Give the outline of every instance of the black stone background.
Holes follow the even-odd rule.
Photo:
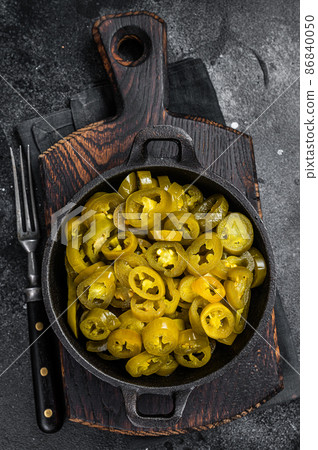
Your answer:
[[[198,1],[183,0],[115,1],[69,0],[0,0],[1,42],[0,74],[33,106],[43,115],[67,106],[68,98],[92,82],[104,79],[104,69],[90,33],[95,18],[108,13],[147,9],[160,15],[167,22],[169,62],[189,57],[201,57],[208,69],[227,124],[238,123],[238,128],[243,131],[253,122],[248,132],[253,137],[264,219],[272,240],[278,271],[278,286],[292,332],[291,338],[299,351],[299,175],[298,169],[299,149],[298,82],[299,6],[297,1],[269,0]],[[157,438],[133,438],[66,422],[61,431],[54,435],[45,435],[38,430],[35,419],[29,355],[27,351],[0,377],[0,449],[29,449],[33,448],[122,449],[290,449],[299,448],[299,400],[261,409],[241,419],[207,432],[192,432],[181,436]],[[21,122],[36,115],[33,109],[0,78],[1,95],[0,168],[0,330],[0,373],[14,361],[28,345],[26,313],[22,292],[27,284],[25,255],[16,240],[12,175],[8,147],[17,147],[18,143],[15,127]],[[257,121],[258,116],[269,107]]]

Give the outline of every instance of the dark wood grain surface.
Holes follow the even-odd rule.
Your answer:
[[[81,187],[104,171],[124,162],[137,132],[148,125],[169,124],[183,128],[192,137],[199,161],[205,167],[230,181],[241,190],[261,214],[252,140],[249,136],[199,117],[180,116],[172,115],[167,109],[166,68],[167,62],[165,25],[161,18],[149,13],[129,13],[101,18],[94,26],[93,33],[106,70],[113,85],[117,100],[117,115],[110,120],[95,123],[68,136],[40,155],[41,172],[45,189],[46,222],[49,229],[51,214],[66,204]],[[69,419],[74,421],[123,433],[142,435],[153,435],[181,433],[191,428],[211,428],[217,425],[245,415],[282,389],[283,383],[280,367],[274,312],[266,330],[266,336],[260,337],[253,351],[229,374],[193,390],[181,420],[174,429],[164,430],[155,429],[151,430],[137,428],[130,423],[125,413],[121,391],[96,378],[75,362],[65,350],[61,348],[64,384]],[[125,33],[146,43],[144,52],[139,61],[127,59],[126,54],[117,48],[122,39],[124,26]],[[171,399],[164,397],[157,403],[152,395],[140,399],[139,409],[147,413],[169,412],[172,406]],[[167,153],[167,143],[163,145]],[[172,146],[168,151],[173,154]]]

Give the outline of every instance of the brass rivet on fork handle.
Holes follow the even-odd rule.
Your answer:
[[[40,370],[41,377],[42,376],[44,377],[47,376],[48,372],[48,369],[46,367],[42,367]]]
[[[44,415],[47,419],[48,418],[52,417],[53,413],[54,412],[50,409],[46,409],[45,411],[44,409]]]
[[[36,330],[38,331],[42,331],[44,326],[42,322],[36,322],[35,327]]]

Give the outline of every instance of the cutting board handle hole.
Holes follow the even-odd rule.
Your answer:
[[[113,56],[118,63],[124,66],[136,66],[144,62],[150,53],[151,45],[151,40],[145,31],[138,27],[134,26],[128,26],[120,29],[116,32],[112,40],[111,48]]]
[[[118,52],[119,54],[122,58],[123,59],[127,61],[136,61],[141,58],[144,52],[144,47],[143,43],[137,36],[133,35],[129,36],[127,36],[123,38],[122,39],[118,44]]]

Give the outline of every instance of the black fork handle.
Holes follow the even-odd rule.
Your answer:
[[[37,422],[40,429],[46,433],[53,433],[59,430],[63,425],[65,410],[64,394],[61,377],[60,361],[58,347],[58,343],[52,328],[48,328],[49,324],[44,305],[40,288],[26,288],[28,319],[30,347],[35,405]]]

